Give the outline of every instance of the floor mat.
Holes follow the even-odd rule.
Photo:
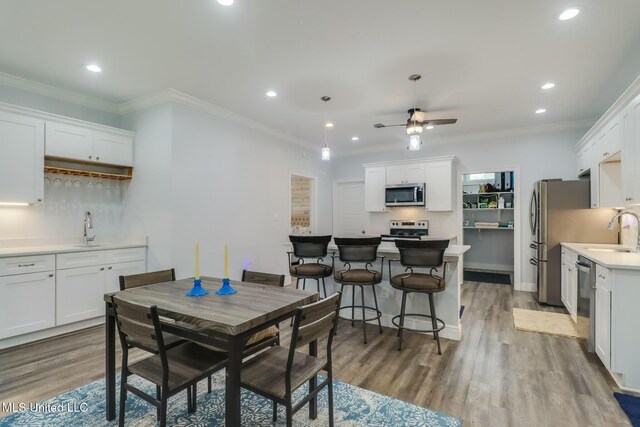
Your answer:
[[[614,396],[617,400],[620,406],[627,415],[631,423],[635,427],[640,427],[640,397],[633,396],[628,394],[613,392]]]
[[[474,271],[464,270],[464,275],[463,277],[465,282],[470,281],[490,283],[511,285],[510,275],[505,273],[484,272],[478,271]]]
[[[581,322],[575,323],[568,314],[513,308],[513,313],[514,325],[517,330],[542,333],[567,337],[574,338],[586,339],[588,335],[588,322]]]

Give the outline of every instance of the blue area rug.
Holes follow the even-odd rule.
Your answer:
[[[614,392],[614,396],[617,400],[620,406],[627,415],[631,423],[635,427],[640,427],[640,397],[638,397],[626,394]]]
[[[336,426],[462,426],[462,420],[435,411],[339,382],[334,380],[334,400],[335,422]],[[0,426],[93,426],[117,426],[117,419],[111,422],[105,421],[105,391],[104,380],[99,380],[41,403],[41,408],[14,413],[0,420]],[[193,415],[187,412],[186,391],[169,399],[167,424],[173,426],[217,426],[224,425],[225,402],[224,397],[224,370],[214,375],[212,394],[206,394],[206,380],[199,384],[197,410]],[[246,390],[242,390],[242,426],[264,426],[273,425],[271,421],[272,407],[270,401]],[[129,426],[156,426],[156,409],[130,393],[127,400],[125,424]],[[304,408],[294,415],[294,426],[328,426],[327,394],[326,388],[318,395],[318,417],[315,421],[308,418],[308,407]],[[133,375],[129,382],[155,396],[155,386]],[[285,425],[284,407],[279,405],[278,425]],[[296,400],[305,392],[302,388],[297,393]]]

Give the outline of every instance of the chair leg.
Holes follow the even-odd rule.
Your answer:
[[[296,278],[296,289],[299,289],[299,278]]]
[[[160,386],[156,386],[156,398],[159,402],[161,399],[161,388]],[[161,415],[160,414],[160,408],[159,406],[156,408],[157,412],[157,420],[159,420]]]
[[[352,314],[351,324],[352,328],[354,326],[355,308],[355,286],[352,286],[352,298],[351,302]]]
[[[322,295],[320,291],[320,279],[316,278],[315,280],[316,280],[317,287],[317,291],[320,296],[320,299],[323,299]],[[326,298],[326,295],[325,296]]]
[[[360,286],[361,292],[361,301],[362,307],[361,305],[362,313],[363,334],[364,336],[364,344],[367,344],[366,329],[366,322],[364,319],[366,318],[365,311],[364,290],[363,286]]]
[[[192,413],[193,411],[192,406],[193,408],[192,396],[192,392],[191,387],[187,387],[186,391],[187,395],[187,407],[188,413]]]
[[[288,401],[286,407],[286,423],[287,427],[292,427],[292,415],[293,417],[292,410],[292,406],[290,401]]]
[[[377,319],[379,326],[379,332],[381,333],[383,332],[380,318],[381,318],[379,309],[377,299],[375,288],[375,285],[373,285],[372,288],[374,299],[375,306],[376,310]]]
[[[399,336],[398,351],[402,350],[403,333],[404,327],[403,329],[405,317],[406,303],[407,292],[403,292],[401,311],[400,321]]]
[[[329,426],[333,427],[334,423],[334,415],[333,394],[333,390],[332,377],[331,373],[328,377],[329,381],[327,385],[328,389],[328,396]]]
[[[429,292],[428,297],[429,297],[430,313],[432,321],[432,326],[434,330],[434,337],[437,342],[437,344],[438,354],[441,355],[441,349],[439,337],[439,332],[437,331],[436,330],[438,326],[436,318],[435,306],[434,301],[433,294]]]
[[[337,334],[337,332],[340,318],[339,320],[337,317],[334,332],[334,336],[338,335]],[[345,285],[341,284],[340,284],[340,291],[342,295],[344,286]]]
[[[161,414],[160,423],[160,427],[166,427],[167,409],[167,398],[168,400],[167,392],[166,390],[162,390],[162,394],[160,408]]]
[[[210,394],[212,390],[212,379],[211,374],[208,378],[207,383],[208,386],[207,391],[208,389],[207,393]]]
[[[197,406],[197,383],[194,383],[193,387],[192,385],[192,412],[196,412]]]
[[[303,279],[303,290],[306,290],[306,279]]]
[[[274,399],[273,404],[273,413],[272,420],[273,422],[277,422],[277,403]]]
[[[124,426],[125,412],[125,407],[127,395],[127,391],[125,387],[126,381],[126,377],[125,372],[121,373],[120,392],[120,396],[119,419],[119,426],[122,427]]]
[[[322,283],[324,295],[324,299],[325,298],[327,297],[327,294],[325,282],[325,278],[323,277],[322,279]]]

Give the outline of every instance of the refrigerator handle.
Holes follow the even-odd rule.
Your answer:
[[[539,265],[538,261],[533,258],[530,259],[530,264],[535,265],[533,266],[537,266]]]
[[[536,249],[536,250],[538,249],[538,245],[535,243],[531,243],[530,246],[531,249]]]
[[[532,193],[532,196],[530,202],[530,224],[532,236],[536,234],[537,222],[538,221],[537,214],[538,210],[536,194],[536,190],[534,189]]]

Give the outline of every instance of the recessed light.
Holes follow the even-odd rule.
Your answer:
[[[223,5],[224,6],[228,6],[233,5],[234,1],[235,0],[217,0],[219,4]]]
[[[547,110],[543,108],[540,108],[536,110],[535,113],[538,114],[542,114],[546,112]]]
[[[433,125],[429,125],[425,127],[427,130],[430,130],[434,128],[434,127]]]
[[[354,136],[350,139],[353,141],[358,141],[359,139],[359,137],[355,136]]]
[[[331,122],[327,122],[325,125],[325,127],[330,128],[334,127],[334,124]]]
[[[86,68],[87,70],[95,73],[98,73],[102,71],[101,67],[95,64],[90,64],[86,66]]]
[[[569,20],[577,16],[580,12],[580,10],[576,8],[571,8],[564,10],[558,17],[559,20],[564,21]]]
[[[266,91],[266,95],[269,97],[276,97],[277,95],[277,93],[275,91],[271,90],[267,92]]]
[[[549,82],[547,82],[541,86],[541,89],[546,90],[551,89],[555,87],[555,83]]]

